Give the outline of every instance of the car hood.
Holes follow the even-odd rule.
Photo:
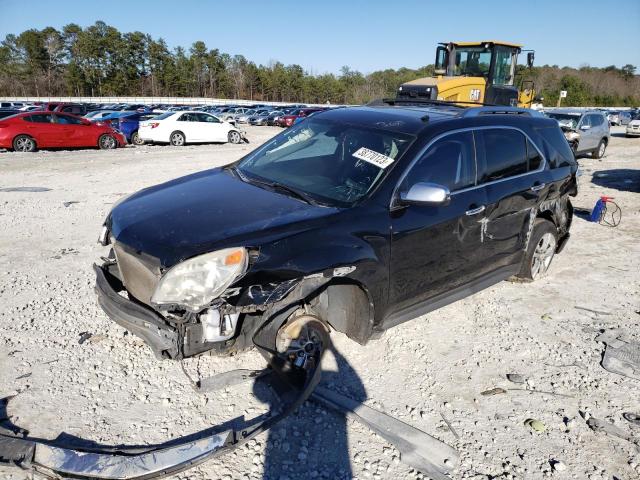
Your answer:
[[[146,189],[134,194],[117,204],[109,215],[106,224],[115,240],[142,254],[157,258],[163,266],[169,267],[187,258],[229,246],[258,246],[267,241],[271,241],[314,228],[318,225],[317,220],[338,213],[338,208],[311,205],[300,200],[244,182],[228,171],[219,168],[194,174]]]
[[[640,126],[640,120],[634,120],[630,121],[628,125],[631,126]]]

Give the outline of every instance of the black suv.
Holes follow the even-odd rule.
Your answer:
[[[337,329],[362,344],[389,328],[464,297],[513,276],[531,281],[545,274],[555,254],[560,252],[568,238],[573,212],[568,196],[576,196],[576,161],[556,121],[529,110],[506,107],[460,108],[452,105],[424,104],[397,101],[323,111],[278,135],[233,164],[197,173],[137,192],[115,205],[105,222],[100,243],[112,247],[102,266],[96,265],[98,301],[109,317],[147,342],[159,358],[184,358],[204,352],[231,353],[254,345],[297,366],[305,365],[318,329]]]

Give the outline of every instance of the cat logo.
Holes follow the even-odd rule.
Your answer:
[[[480,89],[471,89],[470,92],[470,100],[473,101],[479,101],[480,99],[481,93]]]

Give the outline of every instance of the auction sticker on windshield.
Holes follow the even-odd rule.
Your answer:
[[[357,158],[377,166],[381,168],[386,168],[394,162],[394,159],[385,155],[369,149],[362,147],[352,154]]]

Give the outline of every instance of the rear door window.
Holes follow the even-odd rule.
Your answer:
[[[507,129],[484,129],[475,131],[476,147],[481,150],[478,155],[479,160],[478,183],[486,183],[526,173],[528,169],[527,140],[525,136],[517,130]]]
[[[24,118],[27,121],[37,123],[52,123],[54,117],[50,114],[33,114],[35,115],[31,115]]]
[[[445,136],[438,140],[424,153],[411,170],[404,181],[401,188],[410,188],[414,183],[425,182],[446,186],[451,192],[474,186],[476,181],[476,167],[472,132],[461,132]]]
[[[56,119],[57,123],[62,124],[79,125],[83,123],[80,119],[71,116],[63,115],[56,115]]]

